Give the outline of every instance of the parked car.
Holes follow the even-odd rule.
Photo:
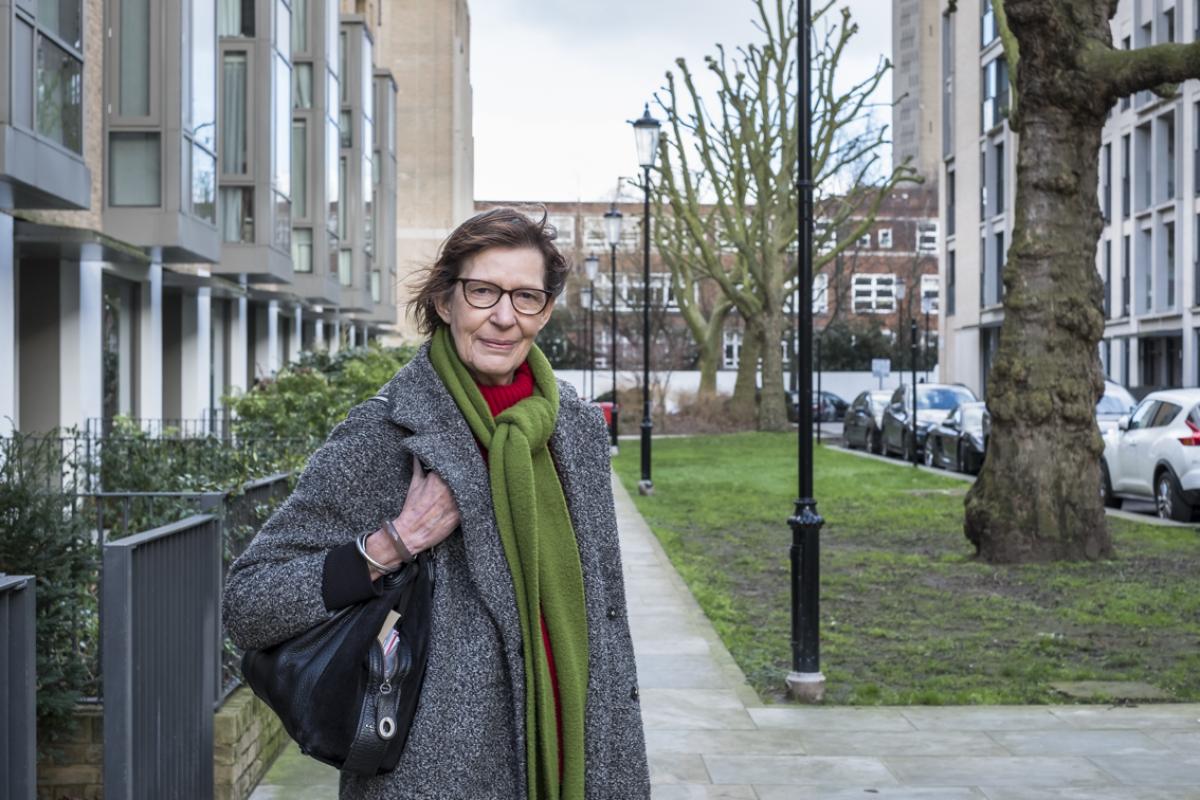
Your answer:
[[[814,389],[812,404],[814,420],[827,421],[838,421],[844,418],[849,405],[843,398],[829,391],[822,391],[818,394]]]
[[[845,414],[844,421],[843,436],[845,444],[848,448],[862,447],[873,453],[882,454],[882,421],[884,410],[891,400],[893,390],[873,390],[860,393],[851,403]]]
[[[1105,434],[1116,429],[1118,420],[1122,416],[1130,415],[1136,405],[1136,400],[1124,387],[1113,381],[1105,379],[1105,392],[1096,407],[1096,417],[1101,433]]]
[[[929,428],[924,447],[924,458],[926,465],[977,475],[982,465],[990,432],[990,417],[984,402],[962,402],[939,423]]]
[[[1180,521],[1191,521],[1200,509],[1200,389],[1174,389],[1153,392],[1142,399],[1130,416],[1121,416],[1116,429],[1104,435],[1105,445],[1101,466],[1101,496],[1109,507],[1119,507],[1124,499],[1153,500],[1159,517]]]
[[[960,384],[918,384],[916,393],[917,403],[917,436],[913,442],[912,405],[912,388],[903,384],[895,390],[890,402],[883,415],[882,435],[884,452],[888,455],[901,455],[907,460],[912,460],[914,451],[919,458],[923,451],[926,435],[930,427],[944,419],[946,415],[961,403],[979,400],[970,389]]]

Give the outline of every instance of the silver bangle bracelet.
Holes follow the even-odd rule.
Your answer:
[[[374,531],[370,531],[359,535],[356,539],[357,550],[366,562],[378,571],[385,575],[395,572],[396,570],[380,563],[371,557],[366,550],[366,540]]]

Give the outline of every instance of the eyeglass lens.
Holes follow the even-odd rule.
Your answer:
[[[491,308],[507,293],[511,296],[514,308],[519,312],[525,314],[536,314],[541,312],[548,302],[548,294],[541,290],[521,288],[506,290],[490,282],[474,280],[463,280],[464,296],[471,306],[482,309]]]

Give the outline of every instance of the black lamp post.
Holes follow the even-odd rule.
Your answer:
[[[825,682],[820,670],[819,651],[819,539],[823,520],[817,512],[813,489],[812,346],[812,305],[811,301],[813,229],[811,143],[811,70],[810,56],[811,0],[798,0],[797,60],[799,81],[796,105],[798,224],[798,285],[801,296],[797,311],[799,353],[807,366],[799,371],[798,494],[793,515],[788,520],[793,537],[790,550],[791,582],[791,670],[786,679],[790,694],[797,699],[818,703],[823,697]]]
[[[660,121],[651,116],[647,103],[642,117],[631,122],[634,131],[639,163],[643,170],[644,184],[644,221],[643,234],[644,256],[643,317],[643,419],[641,429],[641,479],[639,483],[639,493],[646,495],[654,493],[651,475],[651,443],[652,423],[649,379],[650,343],[650,244],[651,240],[650,197],[650,172],[655,164],[661,125]]]
[[[623,215],[618,209],[615,200],[604,216],[604,226],[606,241],[610,248],[611,264],[611,336],[610,340],[611,354],[612,390],[611,422],[610,426],[612,455],[616,455],[618,450],[618,398],[617,359],[618,353],[616,251],[621,238]]]
[[[588,340],[589,367],[591,391],[591,397],[594,401],[596,395],[595,384],[595,343],[594,304],[595,282],[599,266],[599,258],[592,253],[584,259],[585,270],[589,283]]]
[[[918,338],[918,324],[915,318],[910,320],[911,339],[910,350],[911,372],[913,399],[912,412],[912,444],[911,453],[913,466],[917,466],[921,463],[918,451],[918,422],[917,413],[918,409],[916,377],[917,373]]]
[[[934,298],[922,295],[922,309],[924,316],[924,334],[923,353],[925,380],[928,384],[930,378],[929,374],[930,366],[929,318]]]

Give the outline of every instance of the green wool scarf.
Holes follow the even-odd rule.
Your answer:
[[[559,405],[558,386],[551,366],[535,344],[527,357],[535,382],[534,394],[493,417],[471,374],[458,356],[448,329],[440,328],[431,339],[430,360],[479,442],[487,449],[492,498],[503,547],[512,576],[522,630],[526,696],[525,718],[528,797],[532,800],[584,800],[584,718],[588,679],[588,636],[581,563],[566,501],[547,443],[554,429]],[[563,768],[560,787],[558,742],[554,695],[546,652],[542,644],[539,611],[549,631],[557,677],[562,721]]]

